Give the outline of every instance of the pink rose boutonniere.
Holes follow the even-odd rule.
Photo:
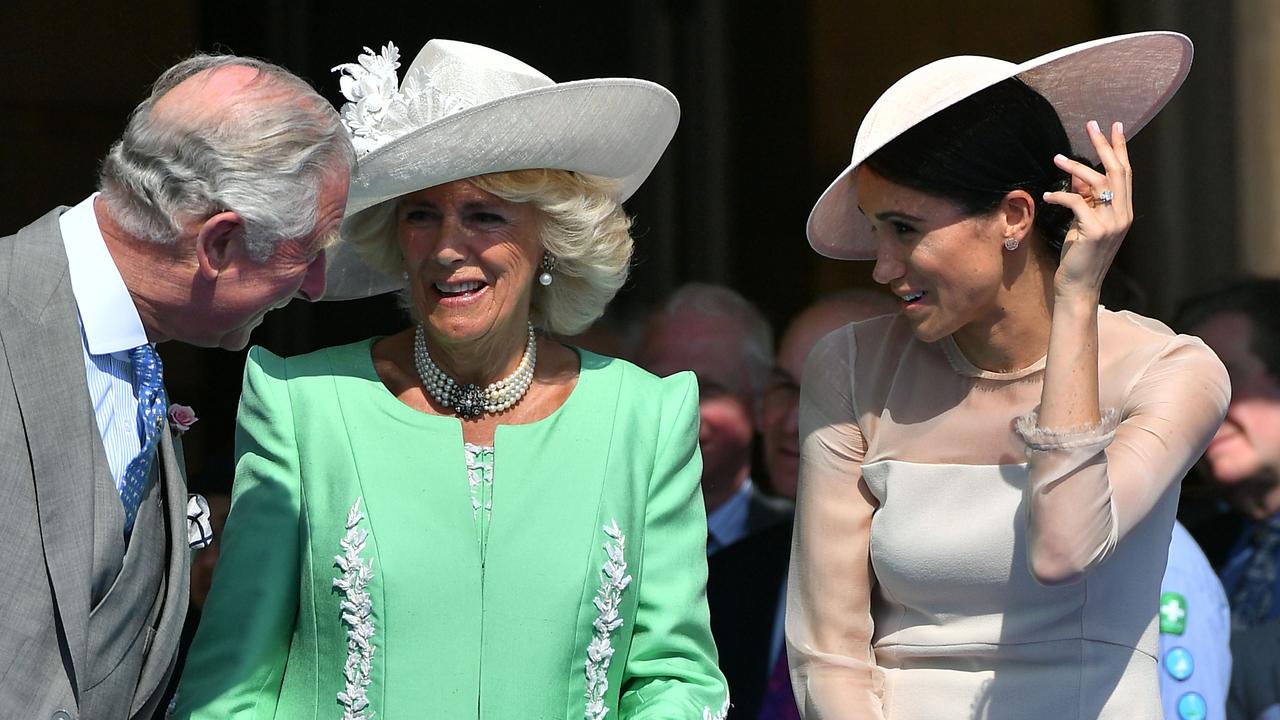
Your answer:
[[[186,432],[198,419],[193,409],[189,406],[174,403],[169,405],[168,412],[168,417],[170,424],[174,430],[180,434]]]

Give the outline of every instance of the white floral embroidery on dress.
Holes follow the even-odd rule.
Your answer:
[[[426,72],[414,72],[407,75],[402,86],[398,83],[396,71],[400,66],[398,49],[390,41],[379,54],[366,47],[355,63],[345,63],[332,68],[333,72],[345,73],[340,79],[340,90],[348,102],[341,108],[341,119],[351,135],[356,154],[361,156],[412,130],[465,108],[467,103],[435,86]]]
[[[348,512],[345,535],[340,542],[342,553],[335,556],[335,564],[343,573],[333,581],[333,587],[342,593],[341,620],[347,626],[348,654],[344,669],[345,689],[337,694],[337,701],[344,709],[343,720],[367,720],[376,714],[369,708],[367,690],[370,680],[374,650],[373,641],[375,629],[372,617],[372,602],[366,588],[373,575],[373,558],[366,561],[361,558],[368,532],[356,526],[365,518],[360,509],[362,498],[358,497]]]
[[[609,710],[603,702],[608,689],[607,676],[614,650],[609,636],[624,623],[620,611],[622,593],[633,580],[627,573],[627,564],[625,558],[625,538],[614,518],[609,524],[602,527],[609,539],[603,545],[608,557],[601,571],[601,581],[594,603],[599,613],[593,624],[594,634],[588,649],[586,665],[586,720],[602,720]]]

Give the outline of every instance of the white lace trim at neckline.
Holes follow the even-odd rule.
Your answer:
[[[482,506],[481,497],[486,497],[483,507],[487,514],[491,514],[494,477],[494,447],[469,443],[464,443],[464,453],[473,513],[473,521],[478,520],[480,510]]]

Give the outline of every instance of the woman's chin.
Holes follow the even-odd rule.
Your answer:
[[[480,307],[452,308],[436,306],[428,313],[423,314],[428,343],[458,345],[485,340],[509,325],[510,321]],[[524,323],[521,323],[521,343],[523,343]]]
[[[941,327],[936,323],[929,322],[927,318],[917,321],[913,319],[909,318],[909,322],[911,322],[913,333],[916,339],[924,343],[933,343],[942,339],[951,334],[951,332]]]
[[[423,324],[429,344],[440,344],[457,345],[480,340],[484,338],[492,328],[492,325],[483,324],[466,318],[440,318],[429,315],[427,321]]]

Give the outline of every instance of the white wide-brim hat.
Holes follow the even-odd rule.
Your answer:
[[[859,128],[849,165],[822,194],[808,218],[807,233],[810,244],[819,254],[836,259],[862,260],[875,258],[876,246],[869,221],[860,213],[853,172],[870,156],[914,126],[962,100],[1014,76],[1046,98],[1053,105],[1069,137],[1073,152],[1096,163],[1098,159],[1084,126],[1090,120],[1098,120],[1104,128],[1115,122],[1123,123],[1127,139],[1132,137],[1159,112],[1185,80],[1191,64],[1193,47],[1188,37],[1174,32],[1145,32],[1099,39],[1065,48],[1020,64],[979,56],[959,56],[940,59],[909,73],[884,92],[867,113]]]
[[[381,204],[425,188],[490,173],[543,168],[581,172],[617,181],[617,200],[626,200],[648,177],[675,133],[680,113],[678,101],[665,87],[645,80],[626,78],[591,79],[557,83],[528,64],[498,51],[471,43],[432,39],[421,49],[397,86],[398,51],[390,43],[378,54],[367,48],[356,63],[340,65],[343,95],[350,101],[342,107],[342,121],[352,135],[358,158],[358,172],[352,177],[346,213],[348,223]],[[341,243],[329,251],[325,300],[363,297],[403,287],[404,282],[366,267],[353,247]]]

